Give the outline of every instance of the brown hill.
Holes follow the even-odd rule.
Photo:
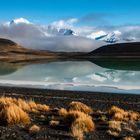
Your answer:
[[[50,59],[65,58],[74,58],[78,57],[79,59],[79,56],[82,57],[80,56],[86,53],[77,53],[79,52],[75,53],[57,52],[53,52],[45,50],[36,50],[25,48],[10,40],[6,39],[0,38],[0,60],[18,61],[20,61],[34,60],[39,59],[45,59],[52,58]]]

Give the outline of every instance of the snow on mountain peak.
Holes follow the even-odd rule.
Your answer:
[[[17,24],[21,23],[30,24],[30,23],[27,19],[23,18],[18,18],[13,20],[9,23],[12,24]]]
[[[99,32],[94,32],[87,36],[88,38],[95,39],[102,36],[106,35],[107,33],[103,31],[97,31]]]

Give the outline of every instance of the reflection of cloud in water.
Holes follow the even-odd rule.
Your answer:
[[[0,76],[1,81],[2,80],[9,80],[30,81],[39,82],[43,84],[45,83],[45,88],[47,84],[47,83],[51,82],[51,87],[59,86],[61,84],[61,88],[62,90],[63,85],[65,90],[66,85],[71,85],[75,86],[82,85],[91,85],[100,85],[105,86],[112,87],[112,85],[117,88],[122,87],[127,87],[140,86],[140,73],[139,71],[115,70],[111,69],[103,68],[92,63],[88,61],[64,61],[62,62],[52,62],[44,64],[37,64],[27,65],[23,67],[21,67],[16,71],[15,72],[8,75],[6,75]],[[64,85],[62,84],[60,83],[66,83]]]

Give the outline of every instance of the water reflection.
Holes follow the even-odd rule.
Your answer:
[[[0,63],[1,67],[0,68],[0,83],[16,84],[20,85],[21,84],[25,86],[30,85],[35,86],[39,86],[45,88],[71,89],[78,90],[88,90],[93,91],[96,89],[101,90],[105,90],[102,87],[114,89],[133,90],[138,90],[139,92],[140,82],[140,61],[136,60],[128,61],[106,60],[102,61],[100,60],[80,61],[76,60],[78,61],[54,61],[50,62],[46,61],[41,62],[15,63],[2,62]]]

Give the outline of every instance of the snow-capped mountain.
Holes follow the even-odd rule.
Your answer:
[[[26,19],[22,18],[17,18],[19,19],[15,19],[10,22],[8,22],[8,26],[11,27],[9,26],[14,26],[15,31],[16,29],[19,30],[19,28],[24,28],[24,32],[32,32],[29,30],[38,30],[39,34],[41,34],[45,36],[61,36],[65,35],[63,36],[77,35],[72,29],[66,28],[59,28],[53,25],[44,26],[38,25],[32,23]]]
[[[20,18],[16,19],[10,21],[12,22],[9,22],[10,25],[23,23],[24,24],[28,24],[32,23],[27,20],[28,19],[23,18]]]
[[[97,37],[96,36],[95,40],[100,40],[104,41],[108,43],[115,43],[121,39],[113,32],[114,33],[111,33]]]
[[[76,35],[76,34],[73,30],[69,29],[60,29],[59,32],[60,35]]]
[[[128,42],[133,42],[139,40],[139,29],[138,27],[124,27],[122,28],[118,27],[113,30],[109,29],[105,29],[99,30],[101,29],[92,28],[80,27],[68,26],[68,20],[66,23],[61,21],[61,25],[60,22],[52,23],[48,25],[41,25],[35,24],[31,22],[24,18],[17,18],[19,19],[15,19],[10,22],[7,22],[3,24],[0,24],[0,36],[7,38],[24,38],[33,39],[41,38],[43,39],[47,37],[59,37],[65,36],[82,37],[93,40],[100,42],[99,41],[106,43]],[[127,30],[130,28],[131,30],[131,33]],[[133,30],[135,31],[132,32],[132,29]]]

